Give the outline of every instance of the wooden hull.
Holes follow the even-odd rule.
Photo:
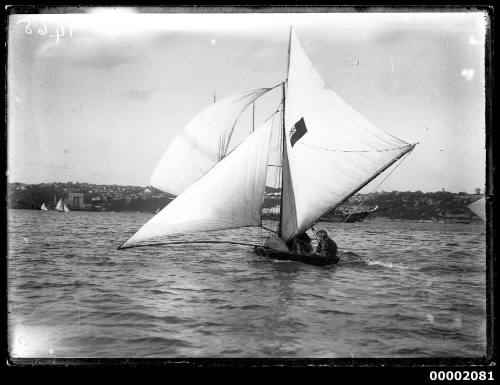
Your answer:
[[[284,252],[271,249],[266,247],[260,246],[255,246],[253,251],[257,254],[261,256],[266,257],[277,260],[284,260],[295,261],[317,266],[325,266],[339,263],[339,257],[331,258],[323,257],[316,255],[310,255],[298,254],[290,252]]]

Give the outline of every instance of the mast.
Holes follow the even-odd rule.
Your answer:
[[[290,63],[290,59],[291,43],[291,39],[292,27],[290,24],[289,37],[288,54],[287,71],[286,83],[288,81],[289,71]]]
[[[280,209],[280,216],[278,228],[278,235],[281,239],[282,231],[283,207],[283,179],[284,161],[284,152],[286,144],[285,118],[285,103],[286,99],[285,90],[285,86],[288,82],[289,71],[290,63],[291,39],[292,26],[290,24],[289,37],[288,51],[287,70],[287,75],[285,80],[282,84],[282,94],[283,92],[282,101],[282,156],[281,179],[281,186]]]
[[[281,179],[281,185],[280,208],[280,215],[278,227],[278,235],[281,239],[282,231],[283,207],[283,180],[284,160],[285,162],[284,155],[284,147],[286,144],[285,140],[286,136],[285,127],[285,81],[282,84],[282,156]]]

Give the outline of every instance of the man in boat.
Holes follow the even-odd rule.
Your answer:
[[[337,246],[335,242],[330,238],[325,230],[319,230],[316,234],[319,241],[316,247],[316,253],[324,257],[331,258],[337,258]]]
[[[300,234],[299,234],[287,243],[287,246],[294,252],[301,254],[308,254],[312,252],[313,248],[311,244],[311,238],[306,234],[308,233],[304,232]]]

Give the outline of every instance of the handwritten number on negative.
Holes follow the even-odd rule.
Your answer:
[[[39,34],[42,35],[46,35],[48,31],[47,28],[46,24],[43,22],[42,21],[43,29],[39,28],[38,31]]]
[[[20,20],[15,24],[18,25],[21,23],[26,23],[25,29],[25,33],[28,34],[32,34],[32,29],[30,28],[31,22],[30,20]]]
[[[65,30],[63,25],[59,24],[56,28],[54,34],[48,35],[51,38],[56,38],[56,44],[59,44],[61,37],[65,36]],[[33,30],[31,27],[32,23],[31,20],[25,19],[18,21],[15,25],[24,24],[24,30],[26,34],[32,34]],[[48,34],[48,28],[45,22],[41,22],[41,27],[37,29],[38,34],[43,36]],[[73,35],[73,26],[74,25],[70,24],[69,29],[69,36],[72,37]]]
[[[56,28],[56,33],[52,35],[49,35],[49,37],[55,37],[56,39],[56,44],[59,44],[60,37],[63,37],[65,35],[63,26],[61,25],[60,24],[58,28]]]

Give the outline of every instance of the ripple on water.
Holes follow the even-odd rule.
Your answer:
[[[249,248],[202,244],[192,246],[147,248],[118,251],[116,246],[152,216],[138,213],[74,213],[70,216],[54,215],[25,210],[10,210],[9,215],[9,321],[23,337],[30,338],[30,328],[44,331],[35,335],[46,336],[56,356],[144,357],[251,356],[325,357],[330,356],[351,357],[351,352],[358,356],[441,357],[458,355],[481,356],[485,349],[485,258],[484,226],[450,224],[398,223],[321,224],[334,238],[341,251],[341,264],[328,268],[319,268],[294,262],[281,262],[259,258]],[[243,236],[250,239],[250,229],[204,236],[220,239]]]

